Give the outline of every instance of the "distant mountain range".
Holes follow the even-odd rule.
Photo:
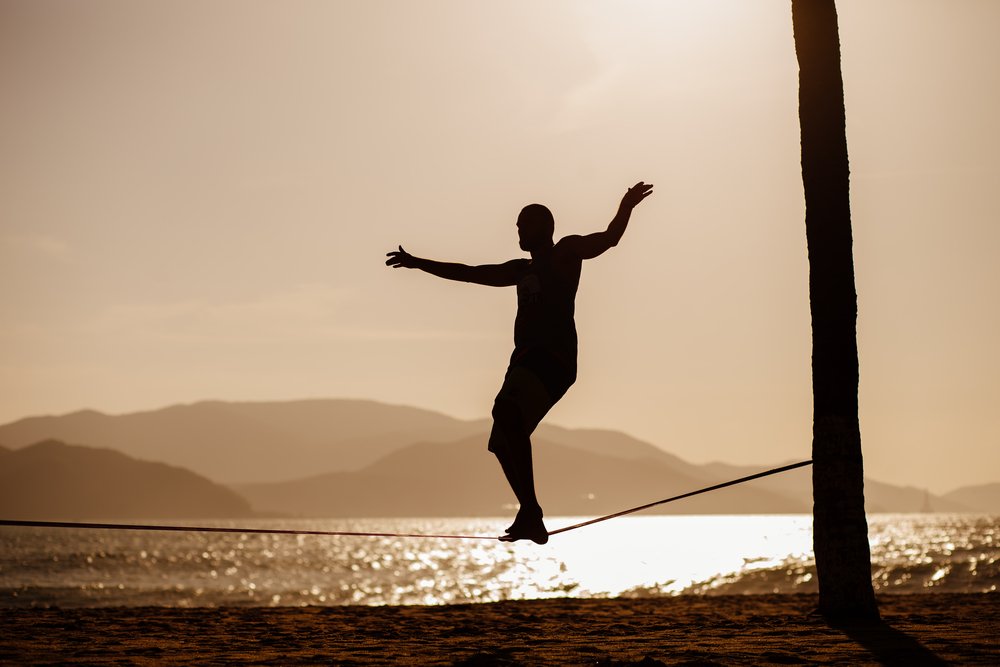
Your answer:
[[[113,450],[71,445],[49,439],[18,450],[0,449],[0,516],[7,519],[38,520],[75,520],[92,518],[139,519],[184,518],[241,518],[255,515],[248,502],[236,493],[190,471],[165,464],[140,461]]]
[[[962,487],[946,494],[942,497],[950,502],[954,502],[964,506],[991,513],[1000,514],[1000,482],[980,485]]]
[[[206,402],[117,416],[87,411],[56,417],[35,417],[0,426],[0,442],[20,449],[0,449],[0,512],[8,519],[16,498],[33,493],[36,510],[51,489],[72,489],[106,499],[92,508],[81,500],[72,505],[81,517],[245,516],[253,510],[301,516],[494,516],[512,513],[513,498],[494,459],[485,449],[489,424],[486,420],[464,421],[429,411],[368,401],[330,399],[274,403]],[[541,426],[534,437],[537,486],[548,515],[604,514],[759,471],[773,466],[694,465],[655,446],[615,431]],[[794,513],[811,511],[811,469],[805,468],[655,508],[664,513]],[[941,496],[867,479],[866,504],[871,512],[965,511],[1000,513],[1000,484],[963,488]],[[173,509],[154,503],[143,505],[133,496],[156,488],[173,504]],[[30,444],[53,438],[112,448],[121,452],[48,443]],[[229,500],[195,494],[195,481],[210,488],[230,494]],[[162,470],[147,480],[153,468],[141,466],[156,466],[176,473],[168,482]],[[147,481],[126,488],[120,481],[130,476]],[[238,495],[205,479],[225,480]],[[168,466],[136,459],[164,460]],[[101,480],[88,487],[81,479]]]
[[[399,448],[420,441],[450,441],[484,431],[486,422],[461,421],[436,412],[407,407],[387,405],[372,401],[331,399],[284,402],[235,403],[212,401],[166,407],[160,410],[113,415],[87,410],[60,416],[31,417],[0,426],[0,443],[16,449],[48,438],[109,447],[138,458],[166,462],[188,468],[220,482],[250,482],[287,480],[320,472],[358,469]]]
[[[493,516],[511,513],[513,498],[495,458],[486,452],[483,437],[473,437],[450,443],[420,443],[400,449],[359,471],[330,473],[282,483],[238,485],[234,487],[256,507],[296,514],[331,516]],[[705,479],[678,471],[656,456],[631,459],[610,457],[539,439],[534,446],[535,475],[539,496],[548,515],[578,515],[605,514],[706,485]],[[658,513],[774,513],[809,511],[810,504],[765,490],[747,486],[694,497],[682,503],[663,505]]]

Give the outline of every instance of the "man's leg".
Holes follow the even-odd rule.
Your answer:
[[[520,505],[520,509],[514,523],[508,530],[509,535],[502,538],[508,541],[519,539],[531,539],[538,543],[546,543],[547,532],[542,521],[542,511],[535,492],[530,436],[541,419],[551,406],[551,400],[545,386],[535,374],[525,368],[515,367],[509,370],[495,402],[493,411],[494,423],[490,439],[489,449],[497,456],[506,477]]]
[[[497,399],[493,410],[494,430],[499,432],[497,456],[524,513],[541,515],[541,508],[538,502],[534,485],[532,456],[530,438],[527,432],[521,411],[515,402],[505,399]]]
[[[507,444],[501,428],[494,421],[489,441],[489,450],[497,457],[506,479],[519,503],[523,505],[523,501],[520,491],[521,486],[517,472],[514,465],[513,458],[509,453]]]

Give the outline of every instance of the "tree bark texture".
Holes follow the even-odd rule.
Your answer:
[[[836,7],[833,0],[792,0],[794,41],[799,67],[799,104],[802,173],[806,207],[806,231],[808,248],[814,407],[813,442],[814,540],[821,613],[828,618],[847,622],[879,619],[871,581],[871,561],[864,501],[862,453],[858,413],[857,299],[853,264],[845,110]]]

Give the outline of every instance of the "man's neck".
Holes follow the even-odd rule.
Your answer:
[[[536,248],[531,250],[530,254],[532,261],[546,258],[550,256],[554,247],[554,243],[549,243],[543,247]]]

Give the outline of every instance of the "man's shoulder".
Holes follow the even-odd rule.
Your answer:
[[[562,259],[580,259],[580,244],[583,239],[581,235],[570,235],[561,238],[554,245],[553,252]]]

